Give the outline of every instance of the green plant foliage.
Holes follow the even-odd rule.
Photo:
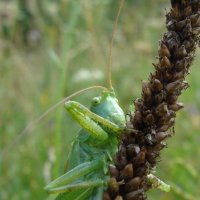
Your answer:
[[[115,0],[60,0],[56,1],[48,0],[24,1],[23,0],[0,1],[0,100],[0,132],[1,136],[0,145],[1,152],[15,138],[26,125],[59,100],[77,90],[96,84],[106,85],[106,68],[108,61],[108,47],[118,5]],[[50,114],[40,123],[11,148],[0,159],[0,200],[44,199],[48,196],[43,188],[46,184],[62,173],[71,142],[79,129],[61,105],[57,110]],[[127,0],[123,8],[114,42],[112,72],[114,87],[121,105],[125,112],[128,112],[131,101],[141,95],[141,80],[146,78],[153,69],[151,63],[156,60],[158,42],[165,30],[164,16],[170,2],[166,0],[152,0],[148,1],[140,0]],[[198,199],[200,195],[199,189],[200,181],[200,150],[199,146],[200,116],[200,103],[199,80],[200,73],[198,67],[200,60],[200,51],[198,51],[188,79],[191,86],[180,98],[186,107],[178,115],[175,128],[176,135],[168,140],[169,148],[164,150],[157,171],[159,177],[167,183],[171,183],[172,192],[164,194],[156,190],[150,191],[150,199],[191,200]],[[88,92],[74,99],[89,107],[91,99],[98,92]]]

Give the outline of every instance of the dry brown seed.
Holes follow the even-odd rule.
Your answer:
[[[130,180],[130,181],[125,184],[125,190],[128,192],[138,189],[142,181],[143,180],[139,177],[134,177],[134,178]]]
[[[154,163],[154,161],[160,154],[160,152],[158,151],[148,151],[146,155],[146,158],[150,164],[151,162],[152,160]]]
[[[170,50],[170,52],[174,51],[176,49],[180,46],[181,43],[179,35],[174,31],[168,31],[168,32],[164,34],[164,40],[166,41],[167,45]]]
[[[159,143],[167,137],[168,137],[169,134],[166,132],[158,132],[155,136],[156,141],[159,142]]]
[[[125,156],[121,156],[120,153],[119,151],[119,153],[116,157],[115,163],[116,167],[120,170],[124,168],[126,166],[127,162],[127,160]]]
[[[161,142],[159,143],[152,148],[154,149],[152,150],[159,151],[166,147],[167,145],[165,142]]]
[[[143,195],[144,192],[143,189],[139,189],[139,190],[131,192],[126,195],[126,200],[140,200],[141,199],[140,195],[144,196]]]
[[[183,103],[179,103],[178,101],[178,103],[170,105],[169,104],[169,109],[175,111],[177,111],[183,108],[184,108],[184,107]]]
[[[137,98],[134,102],[135,109],[138,110],[142,110],[143,106],[143,102],[142,99]]]
[[[147,115],[144,119],[144,123],[148,125],[150,125],[154,124],[155,120],[154,122],[154,118],[152,114],[151,113]]]
[[[192,6],[190,5],[186,5],[188,6],[184,9],[183,14],[184,17],[187,17],[192,14]]]
[[[165,117],[164,123],[162,124],[167,124],[171,119],[172,118],[176,117],[175,116],[175,112],[173,110],[168,110],[168,112]],[[169,105],[168,104],[168,109],[169,109]]]
[[[167,113],[168,111],[167,104],[163,103],[159,104],[155,109],[155,113],[157,116],[161,116]]]
[[[187,37],[191,36],[192,30],[192,28],[191,23],[188,23],[183,30],[181,34],[181,36],[183,39]]]
[[[187,50],[191,49],[195,44],[195,41],[191,38],[189,39],[184,41],[183,44]]]
[[[178,70],[184,70],[186,67],[185,61],[183,58],[182,60],[178,60],[175,64],[175,69]]]
[[[121,178],[126,180],[132,178],[133,177],[133,173],[134,169],[133,168],[133,164],[127,164],[124,169],[120,172],[120,180]]]
[[[181,15],[177,7],[173,6],[173,5],[172,3],[173,8],[171,8],[170,13],[173,19],[174,18],[178,20],[181,18]]]
[[[138,127],[138,126],[142,125],[142,115],[140,111],[136,111],[134,115],[133,121],[134,127]]]
[[[164,92],[159,92],[161,93],[156,94],[154,98],[154,99],[156,103],[157,104],[158,104],[162,103],[165,98]]]
[[[170,73],[172,72],[164,72],[165,76],[164,74],[165,78],[165,81],[169,83],[169,82],[174,81],[173,78],[172,74]]]
[[[170,69],[172,66],[170,61],[165,55],[161,60],[161,67],[164,68]]]
[[[125,156],[126,158],[126,149],[125,145],[121,144],[119,147],[119,151],[121,156]]]
[[[167,101],[168,104],[176,104],[177,102],[178,96],[174,94],[170,95],[172,96],[168,96]]]
[[[160,92],[163,88],[163,86],[161,82],[159,81],[161,80],[155,79],[154,79],[152,83],[152,88],[154,92]]]
[[[142,88],[145,93],[146,90],[150,90],[150,83],[148,81],[144,81],[143,79],[142,84]]]
[[[109,165],[109,168],[110,176],[117,179],[119,175],[119,172],[117,168],[113,165]]]
[[[139,166],[135,172],[135,175],[138,177],[142,177],[148,174],[149,168],[149,164],[150,163],[146,164],[147,162],[141,166]]]
[[[109,191],[115,194],[118,194],[119,190],[119,185],[116,179],[114,178],[110,178],[108,182]]]
[[[158,128],[157,132],[166,132],[170,127],[170,125],[168,124],[166,124],[164,125],[159,128]]]
[[[129,144],[127,147],[127,153],[129,157],[136,156],[140,151],[140,147],[138,145],[134,144]]]
[[[160,117],[158,121],[157,120],[157,125],[158,127],[164,125],[162,124],[167,124],[170,120],[171,119],[171,115],[170,112],[168,112],[166,113]]]
[[[161,41],[160,44],[158,51],[158,53],[160,57],[164,57],[165,56],[169,58],[171,56],[170,52],[168,48],[164,43],[165,42]]]
[[[150,83],[146,81],[142,81],[142,92],[144,101],[148,104],[150,104],[152,100],[152,94],[150,86]]]
[[[178,49],[176,51],[174,54],[174,56],[178,58],[182,58],[186,56],[187,54],[187,52],[184,45],[180,45],[182,46]]]
[[[194,14],[190,16],[190,18],[192,26],[199,26],[200,24],[200,13],[196,13],[198,14]]]
[[[181,70],[181,71],[174,74],[173,76],[173,80],[180,80],[185,78],[185,70]]]
[[[173,19],[169,21],[168,22],[166,25],[167,29],[170,30],[175,30],[176,28],[176,20]]]
[[[170,83],[165,86],[165,88],[168,94],[172,94],[180,85],[181,84],[180,81],[181,80],[177,80],[177,81]]]
[[[184,27],[184,25],[185,27],[187,23],[186,22],[187,19],[180,21],[176,23],[176,27],[179,31],[183,29]]]
[[[144,149],[142,150],[141,150],[139,154],[134,158],[133,159],[133,164],[135,165],[139,165],[144,163],[145,162],[146,150]]]

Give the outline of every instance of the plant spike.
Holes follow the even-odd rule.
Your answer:
[[[155,72],[149,76],[149,81],[142,81],[142,91],[141,98],[134,101],[135,111],[130,117],[130,119],[127,124],[135,129],[138,133],[127,131],[125,131],[121,139],[118,152],[116,155],[115,166],[110,169],[111,178],[115,184],[110,184],[108,190],[105,194],[104,200],[108,199],[116,200],[120,196],[120,200],[143,200],[147,199],[145,192],[154,186],[147,181],[149,175],[155,168],[160,154],[160,150],[167,146],[164,141],[174,133],[174,128],[176,113],[179,109],[183,108],[183,104],[178,102],[178,97],[181,95],[182,91],[188,88],[188,84],[185,80],[185,78],[189,73],[189,69],[194,58],[196,47],[199,43],[200,25],[200,0],[171,0],[172,9],[166,14],[166,23],[167,31],[160,42],[158,52],[158,63],[154,64]],[[169,188],[165,184],[164,189]]]

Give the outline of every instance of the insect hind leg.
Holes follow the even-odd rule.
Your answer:
[[[57,193],[68,192],[81,189],[85,189],[90,188],[99,187],[104,185],[104,181],[100,179],[95,179],[97,180],[90,180],[88,181],[80,180],[74,183],[61,186],[57,187],[51,189],[51,193]]]
[[[61,193],[58,195],[57,196],[55,199],[56,200],[65,200],[67,199],[72,200],[76,199],[77,200],[87,200],[89,198],[93,191],[93,188],[89,188],[87,189],[83,189],[75,190],[68,192]]]
[[[46,191],[50,193],[57,193],[67,191],[79,187],[77,188],[86,187],[86,189],[89,185],[96,184],[94,185],[102,184],[101,180],[97,180],[97,182],[93,182],[93,184],[90,180],[89,182],[85,181],[81,181],[80,177],[81,178],[86,175],[98,169],[103,167],[103,161],[100,159],[92,161],[83,163],[74,168],[56,179],[48,184],[45,188]],[[82,182],[77,182],[77,180],[79,180]]]

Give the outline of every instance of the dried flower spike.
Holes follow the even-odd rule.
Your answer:
[[[188,83],[184,80],[189,73],[189,68],[193,61],[196,48],[199,42],[198,34],[200,33],[200,0],[171,0],[172,9],[166,15],[166,26],[168,31],[165,33],[159,45],[158,52],[159,60],[157,64],[153,64],[155,69],[154,73],[150,74],[148,81],[142,81],[142,94],[140,99],[138,99],[134,102],[135,108],[135,113],[131,114],[128,124],[132,124],[134,132],[125,131],[119,146],[120,146],[119,150],[116,156],[116,168],[119,175],[113,175],[113,168],[110,172],[112,177],[116,177],[111,191],[115,191],[116,195],[109,193],[113,200],[118,198],[128,200],[143,200],[147,199],[145,192],[156,185],[159,189],[159,185],[164,186],[164,183],[157,178],[153,183],[149,184],[148,177],[153,169],[154,169],[160,155],[160,150],[167,146],[164,142],[174,132],[173,128],[175,121],[176,111],[180,110],[183,106],[183,104],[178,102],[178,98],[182,91],[189,87]],[[120,181],[124,181],[124,184],[115,186]]]

